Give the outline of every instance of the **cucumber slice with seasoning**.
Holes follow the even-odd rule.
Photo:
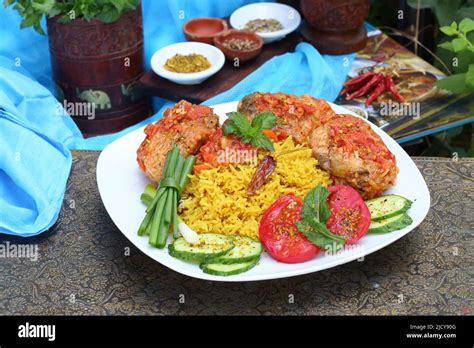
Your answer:
[[[239,274],[247,271],[254,267],[258,262],[259,258],[256,258],[250,261],[239,263],[226,264],[218,263],[205,263],[200,265],[201,269],[206,273],[219,276],[229,276]]]
[[[208,263],[217,263],[226,264],[241,263],[253,260],[259,257],[263,250],[262,244],[260,242],[253,239],[249,237],[236,235],[229,235],[232,239],[235,247],[224,255],[219,257],[215,259],[209,260]]]
[[[385,195],[372,199],[365,201],[371,214],[371,221],[378,221],[382,220],[398,215],[407,211],[411,207],[412,202],[404,197],[398,195],[388,194],[390,195]]]
[[[378,221],[372,221],[367,234],[383,234],[402,229],[409,225],[413,222],[410,216],[406,212],[398,215],[394,216]]]
[[[203,262],[209,259],[213,259],[224,255],[234,247],[234,243],[230,237],[226,235],[209,233],[202,234],[199,234],[197,242],[193,244],[188,243],[182,236],[174,240],[168,247],[170,255],[177,258],[188,261],[194,261]]]

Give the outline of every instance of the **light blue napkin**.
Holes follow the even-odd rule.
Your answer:
[[[0,66],[0,228],[0,232],[25,237],[36,235],[50,228],[58,218],[71,165],[71,155],[67,146],[73,144],[80,135],[71,119],[47,89],[20,72]],[[42,119],[46,122],[37,122]]]

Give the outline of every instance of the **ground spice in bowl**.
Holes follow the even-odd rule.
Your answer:
[[[176,54],[172,57],[168,59],[163,67],[167,70],[172,72],[181,73],[194,73],[198,72],[203,71],[211,67],[211,64],[208,59],[204,56],[200,54],[193,54],[195,53],[186,55]]]
[[[257,48],[258,47],[258,43],[252,40],[246,39],[235,38],[231,38],[226,40],[221,44],[224,46],[228,48],[233,50],[244,51],[250,51]]]
[[[250,21],[246,23],[244,29],[262,33],[263,32],[273,32],[284,29],[283,25],[277,20],[275,19],[256,19]]]

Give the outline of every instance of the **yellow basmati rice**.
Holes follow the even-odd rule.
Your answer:
[[[255,165],[248,164],[228,165],[207,170],[203,170],[192,176],[185,190],[181,204],[181,218],[193,229],[199,233],[209,232],[227,234],[238,234],[258,238],[258,226],[260,218],[269,206],[280,197],[288,193],[293,193],[297,196],[302,197],[312,188],[320,184],[326,187],[332,183],[329,174],[318,167],[317,161],[312,155],[312,151],[309,147],[295,144],[290,137],[275,145],[275,151],[273,155],[276,159],[277,164],[275,169],[264,186],[251,196],[246,195],[247,187],[256,169]],[[265,155],[261,154],[259,160]]]

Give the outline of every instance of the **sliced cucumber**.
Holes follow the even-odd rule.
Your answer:
[[[406,212],[398,215],[390,217],[386,219],[378,221],[372,221],[367,234],[383,234],[402,229],[409,225],[413,222],[410,216]]]
[[[239,263],[226,264],[218,263],[204,263],[200,265],[201,269],[206,273],[214,275],[223,276],[227,276],[239,274],[249,270],[255,266],[258,262],[259,258],[254,258],[253,260],[245,262]]]
[[[197,243],[192,244],[188,243],[183,237],[176,238],[169,246],[169,254],[174,257],[188,261],[196,261],[203,262],[209,259],[213,259],[218,257],[224,255],[234,247],[232,238],[226,235],[209,233],[205,233],[203,234],[199,234]]]
[[[385,195],[372,199],[365,201],[371,214],[371,221],[378,221],[382,220],[398,215],[407,211],[411,207],[412,202],[404,197],[398,195],[388,194],[390,195]]]
[[[208,263],[217,263],[226,264],[241,263],[253,260],[259,257],[263,250],[262,244],[260,242],[253,239],[245,236],[233,235],[229,235],[232,239],[235,247],[224,255],[208,261]]]

